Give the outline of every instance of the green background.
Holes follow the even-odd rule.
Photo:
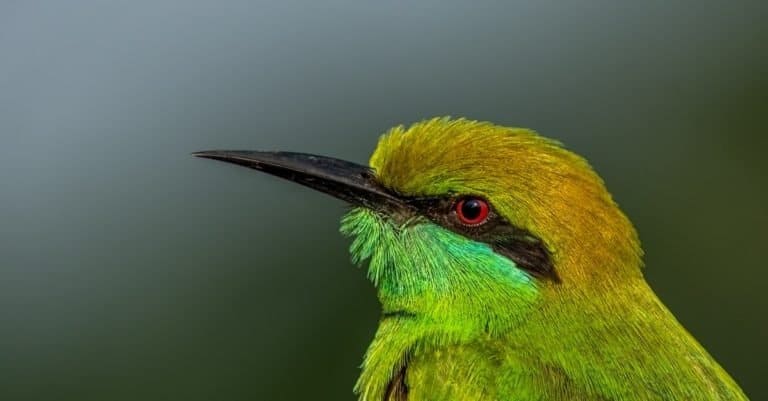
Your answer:
[[[446,114],[534,128],[588,157],[639,230],[646,251],[647,277],[662,299],[756,400],[768,399],[766,263],[768,215],[766,108],[768,104],[768,2],[504,2],[288,2],[145,0],[123,1],[4,1],[0,1],[0,400],[354,400],[351,389],[379,314],[373,289],[347,259],[348,241],[336,232],[345,206],[333,199],[252,171],[189,157],[191,151],[215,148],[280,149],[320,153],[365,163],[380,134],[393,125]]]

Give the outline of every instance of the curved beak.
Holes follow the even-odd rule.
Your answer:
[[[390,207],[403,207],[403,202],[398,195],[378,183],[373,172],[369,167],[334,158],[303,153],[229,150],[212,150],[192,153],[193,156],[221,161],[238,165],[261,171],[282,178],[286,179],[338,198],[356,206],[362,206],[377,210]]]

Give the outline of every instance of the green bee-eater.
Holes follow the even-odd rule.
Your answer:
[[[603,182],[584,159],[532,131],[461,119],[438,118],[392,129],[381,137],[368,167],[328,157],[286,152],[206,151],[194,155],[250,167],[327,193],[354,205],[342,221],[341,232],[353,238],[350,249],[354,262],[368,261],[368,276],[377,289],[383,311],[377,333],[366,354],[355,390],[362,401],[397,401],[664,400],[747,400],[737,384],[680,324],[649,287],[642,275],[642,252],[635,229],[607,192]]]

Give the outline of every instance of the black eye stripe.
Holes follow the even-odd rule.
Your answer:
[[[488,244],[498,253],[510,259],[520,268],[529,272],[534,276],[559,282],[560,280],[554,268],[550,254],[544,242],[526,230],[513,225],[495,211],[492,204],[488,202],[490,209],[484,224],[469,226],[462,223],[457,216],[455,208],[456,202],[463,197],[455,196],[412,198],[407,201],[417,212],[444,227],[474,240]]]

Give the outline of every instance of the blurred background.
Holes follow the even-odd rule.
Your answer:
[[[638,229],[646,251],[647,278],[666,303],[755,400],[768,399],[764,376],[768,370],[765,256],[768,220],[766,107],[768,102],[767,2],[507,2],[498,5],[463,2],[292,2],[144,0],[122,1],[2,1],[0,8],[0,400],[353,400],[352,387],[379,316],[374,290],[347,258],[348,241],[336,232],[345,205],[320,194],[248,170],[191,157],[189,152],[212,148],[283,149],[331,155],[364,163],[381,133],[392,126],[442,114],[533,128],[589,158]]]

